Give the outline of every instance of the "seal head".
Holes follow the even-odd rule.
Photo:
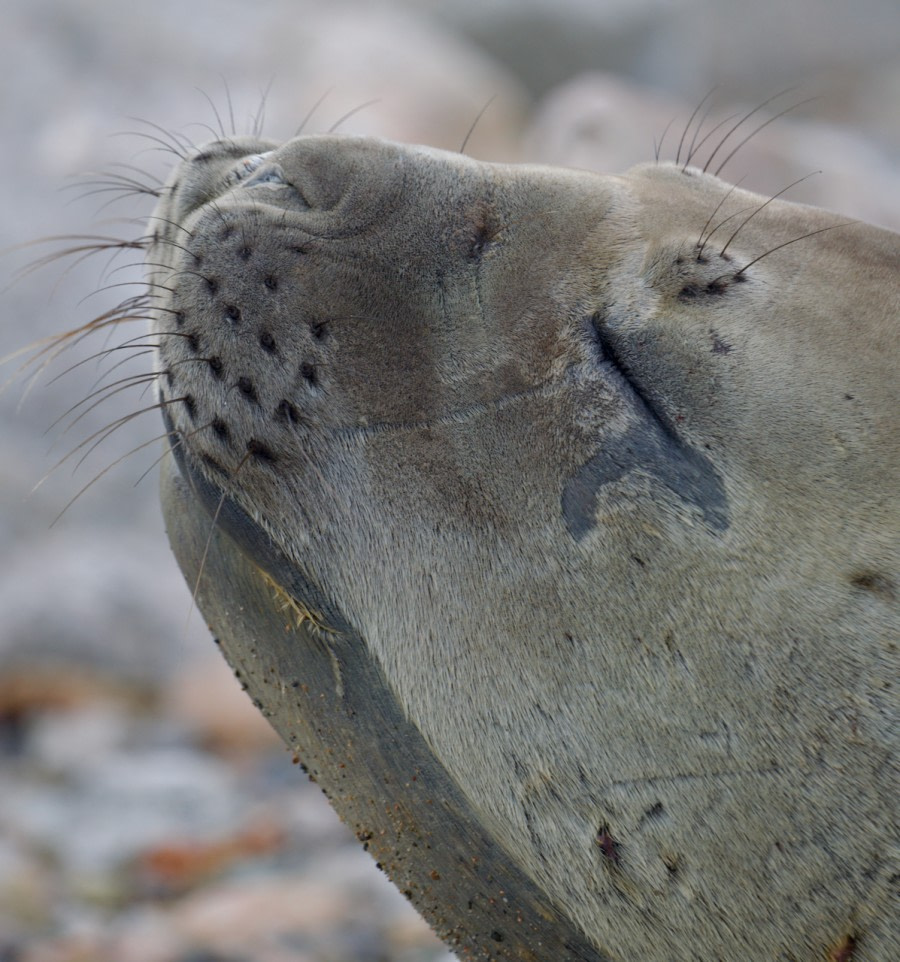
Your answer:
[[[898,455],[896,358],[900,237],[820,211],[752,195],[693,169],[651,164],[617,177],[540,167],[491,165],[422,147],[324,135],[286,142],[224,141],[209,146],[175,170],[154,217],[147,275],[155,297],[160,391],[173,451],[162,484],[172,546],[209,622],[254,698],[394,880],[456,951],[483,959],[817,958],[850,937],[858,960],[890,958],[891,703],[886,692],[898,634]]]

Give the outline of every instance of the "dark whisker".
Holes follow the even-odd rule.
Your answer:
[[[714,234],[731,221],[750,210],[755,209],[748,206],[739,209],[726,217],[709,232],[702,244],[699,248],[697,256],[701,256],[703,251],[711,238]]]
[[[170,219],[162,217],[158,215],[152,215],[147,219],[152,220],[156,220],[175,228],[181,230],[188,235],[188,238],[193,240],[194,236],[193,233],[182,225]]]
[[[708,92],[697,105],[691,115],[682,133],[676,154],[675,163],[679,164],[682,151],[686,137],[695,119],[705,103],[710,99],[717,88],[715,84]]]
[[[142,383],[148,379],[155,381],[159,378],[157,373],[145,371],[122,379],[94,390],[57,417],[45,431],[45,435],[54,429],[64,419],[72,414],[84,405],[92,401],[89,406],[83,409],[62,431],[62,436],[69,432],[81,419],[105,401],[126,388]]]
[[[682,171],[686,169],[695,151],[698,138],[708,118],[713,106],[711,101],[706,107],[702,115],[698,121],[695,127],[690,146],[688,150]]]
[[[92,354],[80,360],[66,368],[47,382],[48,386],[53,384],[73,371],[90,362],[95,360],[108,358],[112,353],[120,351],[139,351],[140,355],[148,352],[142,349],[157,350],[159,345],[153,344],[135,343],[144,338],[146,333],[129,339],[121,344]],[[131,358],[127,357],[124,360],[125,364]],[[169,332],[158,332],[161,334]]]
[[[220,115],[218,110],[209,94],[203,89],[199,87],[194,87],[204,98],[210,107],[218,125],[218,133],[206,124],[198,124],[198,126],[202,126],[210,130],[215,140],[222,140],[224,141],[229,139]]]
[[[158,149],[174,155],[183,161],[187,159],[187,152],[184,147],[180,145],[176,146],[167,142],[162,138],[144,131],[127,131],[112,136],[125,136],[141,138],[149,141],[158,145]]]
[[[196,145],[185,135],[168,129],[151,121],[136,117],[130,117],[130,119],[143,124],[158,132],[171,141],[181,152],[182,159],[186,159],[191,152],[198,149]],[[165,146],[164,140],[159,142]]]
[[[720,256],[724,256],[725,252],[732,242],[747,223],[767,206],[780,196],[798,184],[804,181],[810,177],[822,171],[814,171],[796,180],[775,194],[760,205],[741,223],[728,240],[720,252]]]
[[[166,401],[162,401],[122,416],[105,427],[98,430],[83,440],[58,461],[50,469],[37,483],[31,491],[34,492],[56,471],[66,462],[84,448],[90,445],[73,470],[73,474],[95,448],[120,428],[141,415],[156,410],[161,410],[170,404],[183,401],[185,398],[177,398]]]
[[[722,120],[713,126],[696,144],[696,147],[693,143],[688,154],[684,165],[682,171],[686,170],[697,151],[699,151],[709,138],[715,134],[721,127],[737,116],[737,111],[727,116]]]
[[[737,123],[733,125],[719,142],[716,148],[707,159],[703,168],[703,173],[707,172],[713,159],[722,148],[730,137],[751,117],[757,113],[773,101],[793,91],[796,87],[790,87],[772,96],[742,116]]]
[[[313,105],[309,110],[294,134],[295,137],[300,136],[307,124],[311,119],[314,114],[324,101],[330,95],[334,88],[332,87],[326,90]]]
[[[145,288],[149,286],[170,293],[175,293],[171,289],[156,281],[142,280],[119,282],[111,284],[103,285],[85,296],[78,301],[79,306],[94,297],[105,292],[121,287],[136,287]]]
[[[654,137],[654,153],[655,161],[658,165],[660,159],[661,149],[666,136],[673,125],[676,118],[674,116],[666,125],[658,141],[658,143]]]
[[[469,128],[458,151],[460,154],[464,154],[467,145],[477,125],[483,117],[486,112],[496,98],[496,95],[492,95],[487,101],[477,114]]]
[[[211,428],[213,422],[209,422],[194,429],[186,434],[180,431],[176,440],[170,442],[163,451],[138,478],[135,482],[134,487],[138,486],[144,479],[166,456],[171,455],[173,450],[178,447],[183,447],[186,440],[198,434]],[[172,439],[172,435],[169,431],[146,442],[129,452],[130,455],[152,443],[156,443],[168,437]]]
[[[260,103],[258,108],[252,119],[252,133],[255,138],[260,139],[262,138],[265,122],[268,99],[275,79],[273,75],[269,80],[265,88],[261,93]]]
[[[328,133],[333,133],[344,123],[351,117],[367,108],[380,102],[380,98],[375,98],[364,103],[354,108],[346,113],[336,122],[329,129]]]
[[[790,106],[776,114],[758,126],[748,135],[742,140],[738,144],[726,157],[724,161],[719,165],[715,172],[715,176],[718,176],[721,171],[726,165],[744,145],[768,125],[784,116],[789,112],[816,100],[816,97],[811,97]]]
[[[51,522],[50,527],[56,524],[73,504],[94,484],[115,467],[125,460],[151,444],[158,443],[166,437],[165,433],[141,443],[116,459],[100,471],[71,498]],[[137,484],[150,472],[167,452],[165,450],[162,455],[154,461],[152,465],[139,478]]]
[[[224,75],[220,75],[224,88],[228,110],[231,129],[231,134],[233,137],[237,137],[237,132],[234,113],[234,106],[228,82]]]
[[[752,260],[738,271],[734,276],[736,277],[741,276],[751,267],[767,256],[785,247],[815,235],[829,231],[841,227],[851,226],[857,223],[857,221],[848,221],[827,226],[804,234],[775,246]]]

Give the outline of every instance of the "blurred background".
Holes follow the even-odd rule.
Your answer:
[[[786,195],[900,230],[900,4],[891,0],[497,0],[399,0],[366,4],[344,0],[153,0],[4,0],[0,33],[0,249],[0,357],[89,320],[138,290],[141,272],[133,256],[60,261],[30,272],[27,266],[68,242],[20,246],[37,238],[64,235],[140,236],[151,203],[103,191],[92,171],[138,169],[162,178],[173,161],[165,131],[199,144],[223,127],[247,132],[264,109],[266,134],[276,139],[331,129],[435,145],[490,160],[547,162],[616,173],[652,156],[665,130],[660,156],[671,159],[693,108],[715,87],[709,125],[793,87],[757,115],[760,121],[796,104],[737,154],[722,175],[767,194],[820,170]],[[449,958],[400,895],[385,881],[257,715],[219,657],[167,547],[157,502],[154,443],[122,458],[162,430],[154,413],[129,421],[72,472],[87,445],[51,472],[61,457],[140,403],[131,391],[84,415],[66,434],[53,423],[92,390],[100,369],[91,360],[64,374],[69,365],[106,345],[101,337],[46,369],[31,387],[12,358],[1,369],[0,448],[0,962],[422,962]],[[147,357],[122,365],[116,378],[150,369]],[[97,481],[54,522],[73,496],[95,477]]]

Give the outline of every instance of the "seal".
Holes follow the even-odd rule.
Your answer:
[[[163,502],[171,544],[200,607],[247,690],[387,873],[459,955],[479,959],[576,960],[819,959],[889,960],[900,955],[891,904],[896,703],[890,692],[900,628],[898,341],[900,236],[819,210],[747,193],[689,165],[648,164],[619,177],[544,167],[492,165],[428,148],[331,135],[299,137],[281,145],[253,138],[220,140],[192,154],[174,170],[151,220],[148,266],[160,401],[173,455],[163,467]]]

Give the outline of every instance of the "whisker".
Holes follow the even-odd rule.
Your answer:
[[[78,452],[87,447],[86,451],[73,469],[73,474],[94,449],[116,431],[141,415],[156,410],[161,410],[170,404],[183,401],[184,397],[162,401],[122,416],[103,428],[99,429],[83,440],[53,465],[32,488],[32,493],[36,491],[49,477]]]
[[[682,171],[686,170],[697,151],[699,151],[709,138],[724,125],[737,116],[737,111],[725,117],[711,128],[696,145],[696,147],[692,144],[683,167]]]
[[[274,73],[270,78],[265,88],[261,93],[260,103],[258,108],[252,119],[252,133],[255,138],[262,139],[265,122],[268,99],[275,79]]]
[[[458,151],[460,154],[464,154],[467,145],[477,125],[496,98],[496,94],[491,96],[477,114],[468,130]]]
[[[170,143],[160,137],[145,131],[133,130],[114,134],[111,136],[126,136],[139,138],[147,140],[158,145],[158,148],[169,154],[173,154],[183,161],[187,159],[187,152],[185,148],[176,141]],[[130,118],[136,120],[140,118]],[[144,152],[150,152],[151,149]]]
[[[747,223],[777,198],[798,184],[804,181],[813,175],[821,173],[821,171],[814,171],[796,180],[769,198],[762,204],[757,207],[737,228],[728,240],[720,252],[720,256],[724,256],[728,247]]]
[[[738,144],[728,155],[715,171],[715,176],[719,175],[721,171],[726,165],[745,144],[754,137],[767,126],[793,110],[819,99],[816,97],[811,97],[790,106],[776,114],[758,126],[748,135],[742,140]]]
[[[221,116],[210,95],[203,89],[199,87],[194,87],[204,98],[211,109],[218,125],[219,130],[218,134],[217,132],[208,127],[212,132],[214,139],[224,141],[229,139],[224,126]]]
[[[330,87],[323,93],[310,109],[295,132],[294,137],[300,136],[313,115],[322,104],[328,96],[332,93],[334,88]]]
[[[691,140],[691,144],[687,153],[685,162],[682,168],[683,172],[687,168],[694,153],[697,140],[708,118],[713,106],[711,101],[707,106],[695,127],[694,133]]]
[[[108,358],[112,353],[120,351],[130,351],[137,352],[127,357],[104,374],[105,377],[120,364],[128,362],[132,356],[139,356],[154,350],[158,350],[160,345],[136,343],[149,334],[149,331],[127,340],[121,344],[92,354],[80,360],[66,368],[47,382],[48,387],[83,365],[95,360]],[[159,335],[170,334],[182,336],[179,332],[161,332],[154,332]],[[149,350],[139,350],[145,348]]]
[[[676,165],[680,163],[681,152],[683,148],[686,137],[692,125],[694,120],[702,108],[706,101],[710,99],[717,88],[715,84],[701,100],[697,105],[689,118],[680,138],[675,160]]]
[[[188,620],[196,606],[200,586],[212,541],[220,515],[226,499],[226,492],[223,490],[211,522],[210,529],[200,561],[197,576],[192,593],[191,609],[188,614]],[[251,452],[247,451],[232,473],[232,479],[236,478],[239,472],[251,457]]]
[[[676,118],[674,116],[666,125],[658,141],[658,143],[654,137],[654,152],[655,162],[658,164],[660,160],[661,149],[666,136],[673,124]]]
[[[804,234],[775,246],[752,260],[738,271],[734,276],[740,276],[751,267],[767,256],[785,247],[821,233],[842,227],[851,226],[859,222],[857,221],[848,221],[827,226]]]
[[[222,81],[226,98],[231,128],[231,133],[233,137],[237,137],[237,131],[235,122],[234,109],[231,93],[227,79],[224,75],[220,74],[220,78]]]
[[[93,400],[91,404],[80,412],[63,430],[61,436],[65,436],[79,421],[97,407],[121,391],[137,384],[143,384],[146,380],[157,381],[159,376],[157,372],[142,372],[121,379],[92,391],[85,397],[74,404],[56,419],[52,423],[45,431],[45,435],[51,431],[65,418],[72,414],[84,405]]]
[[[713,159],[722,148],[729,138],[751,117],[757,113],[773,101],[793,91],[797,87],[791,87],[783,90],[769,98],[742,116],[735,125],[731,127],[705,162],[703,169],[704,173],[708,171]]]
[[[116,459],[100,471],[71,498],[48,526],[53,527],[77,500],[99,480],[115,467],[144,448],[161,441],[167,436],[166,432],[138,445]],[[154,461],[152,465],[141,475],[135,485],[141,481],[159,462],[168,451],[164,451],[162,455]]]
[[[354,108],[346,113],[336,122],[329,129],[328,133],[333,133],[344,123],[353,116],[358,113],[369,107],[379,103],[381,98],[375,98],[364,103]]]

